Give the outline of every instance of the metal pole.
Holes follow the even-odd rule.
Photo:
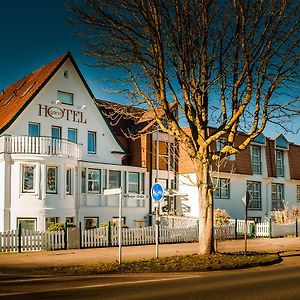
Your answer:
[[[157,128],[156,135],[156,177],[155,182],[158,182],[159,172],[159,132]]]
[[[119,264],[123,263],[122,262],[122,187],[120,187],[119,196],[119,234],[118,238],[119,248]]]
[[[155,233],[156,241],[156,258],[160,257],[159,256],[159,215],[160,203],[158,203],[156,209],[156,235]]]

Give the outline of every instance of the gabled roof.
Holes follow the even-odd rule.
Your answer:
[[[92,98],[94,99],[93,95],[72,57],[70,52],[67,53],[40,68],[7,87],[0,95],[0,134],[9,127],[34,98],[53,76],[64,63],[68,59],[70,59],[88,91]]]

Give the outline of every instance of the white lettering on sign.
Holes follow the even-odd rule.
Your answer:
[[[86,123],[86,119],[84,117],[83,112],[73,110],[69,109],[63,109],[58,107],[43,105],[39,104],[39,116],[50,117],[54,119],[67,119],[65,120],[81,123]]]

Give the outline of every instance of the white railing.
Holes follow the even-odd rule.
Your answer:
[[[28,251],[36,251],[44,249],[47,250],[57,250],[65,248],[65,240],[64,231],[52,232],[42,232],[22,229],[20,236],[19,234],[19,230],[17,229],[1,233],[0,234],[0,252],[14,252],[21,251],[19,252]]]
[[[77,159],[81,159],[81,150],[80,146],[72,142],[66,140],[60,139],[54,139],[50,137],[42,137],[20,136],[10,136],[6,135],[4,136],[0,136],[0,153],[19,154],[30,154],[53,155],[69,157]]]

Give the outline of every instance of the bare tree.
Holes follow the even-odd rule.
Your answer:
[[[150,109],[161,108],[164,112],[166,123],[157,115],[155,116],[161,130],[173,136],[184,145],[190,157],[196,165],[200,220],[199,225],[199,254],[213,253],[213,211],[212,182],[209,175],[210,166],[221,157],[243,151],[264,129],[268,122],[275,123],[286,127],[288,119],[299,113],[299,100],[296,95],[299,79],[299,1],[275,0],[267,1],[261,0],[100,0],[70,1],[68,6],[73,13],[73,22],[77,24],[76,30],[86,43],[86,55],[93,58],[93,65],[105,68],[117,68],[120,72],[120,80],[126,83],[126,90],[137,103],[147,103]],[[216,150],[212,145],[221,137],[226,137],[226,142],[221,149]],[[239,132],[245,133],[245,139],[240,143],[235,142]],[[179,114],[174,114],[171,108],[175,103]],[[214,126],[216,130],[208,130],[209,126]]]

